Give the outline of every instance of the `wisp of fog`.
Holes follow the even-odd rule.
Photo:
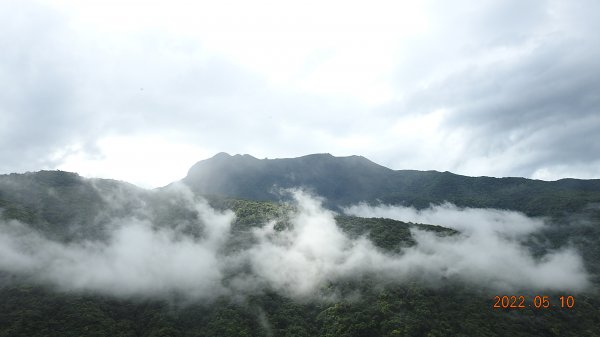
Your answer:
[[[411,231],[417,243],[406,251],[401,261],[416,261],[414,265],[422,265],[418,269],[429,277],[440,278],[455,276],[469,282],[473,282],[497,289],[510,289],[519,288],[575,291],[585,289],[589,284],[589,279],[584,267],[582,258],[574,248],[568,247],[537,258],[531,253],[523,243],[527,236],[541,229],[545,224],[543,219],[528,217],[521,213],[513,211],[491,209],[461,208],[449,203],[433,205],[426,209],[418,210],[412,207],[384,205],[370,206],[363,203],[349,207],[344,210],[346,214],[364,217],[381,217],[410,222],[432,224],[458,230],[461,234],[456,236],[442,237],[418,230]]]
[[[336,225],[335,213],[322,207],[322,200],[299,190],[291,190],[296,205],[289,215],[290,228],[278,229],[274,220],[250,230],[252,243],[240,249],[227,249],[227,243],[232,237],[231,227],[235,217],[233,212],[214,209],[180,185],[170,191],[180,203],[198,216],[194,224],[203,235],[193,235],[177,226],[156,226],[150,217],[139,216],[149,212],[139,211],[134,215],[111,218],[106,239],[91,239],[67,242],[51,239],[26,224],[13,220],[0,222],[0,271],[21,276],[30,281],[50,285],[65,291],[89,291],[125,297],[137,296],[162,297],[178,294],[192,299],[206,300],[225,295],[240,295],[271,289],[290,297],[311,297],[328,282],[364,276],[372,276],[392,282],[419,281],[433,287],[449,280],[464,282],[487,289],[585,290],[589,283],[581,258],[573,248],[566,248],[535,258],[522,243],[523,238],[545,226],[543,220],[531,218],[516,212],[485,209],[459,208],[450,204],[434,206],[424,210],[417,210],[409,207],[356,205],[345,209],[345,213],[365,217],[383,217],[413,222],[440,225],[458,230],[460,234],[442,236],[428,231],[411,229],[416,244],[394,253],[377,248],[366,236],[351,238]]]

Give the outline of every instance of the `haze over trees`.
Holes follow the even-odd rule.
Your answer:
[[[376,164],[363,157],[334,157],[323,153],[288,159],[260,160],[250,156],[220,154],[193,166],[182,181],[149,191],[121,181],[83,178],[72,172],[48,171],[0,176],[0,336],[434,336],[465,335],[567,336],[600,335],[599,283],[600,239],[600,180],[565,179],[552,182],[515,178],[469,177],[433,171],[395,171]],[[524,295],[526,307],[521,309],[493,309],[495,296]],[[551,308],[535,308],[535,296],[549,296]],[[561,307],[560,296],[574,296],[574,308]]]

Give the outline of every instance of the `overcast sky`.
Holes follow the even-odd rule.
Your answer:
[[[291,157],[326,152],[338,156],[357,154],[394,169],[446,170],[466,175],[519,176],[546,179],[567,177],[600,178],[600,2],[595,0],[561,1],[484,0],[480,1],[261,1],[21,1],[0,1],[0,173],[61,169],[89,176],[121,179],[146,187],[160,186],[183,177],[192,164],[220,152],[251,154],[259,158]]]

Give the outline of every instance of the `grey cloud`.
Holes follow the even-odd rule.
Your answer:
[[[0,167],[2,171],[37,167],[48,165],[45,161],[49,149],[66,145],[73,133],[70,127],[74,120],[85,123],[73,109],[73,95],[77,87],[77,70],[69,66],[76,56],[65,48],[69,43],[65,34],[67,30],[48,9],[25,3],[18,4],[12,0],[0,4],[0,19],[3,23],[0,32],[0,42],[3,52],[0,56],[0,72],[2,76],[0,83],[0,111],[3,120],[0,129],[0,155],[3,159]]]
[[[413,113],[424,113],[443,108],[450,112],[442,124],[442,131],[459,134],[465,138],[463,153],[448,169],[460,172],[478,171],[483,174],[489,172],[494,175],[513,175],[530,177],[542,169],[555,170],[562,167],[560,174],[568,175],[564,166],[577,166],[570,175],[596,176],[600,173],[595,167],[600,159],[598,142],[594,141],[600,133],[600,120],[598,116],[600,77],[600,53],[598,36],[594,32],[595,20],[591,20],[588,13],[598,6],[593,3],[578,4],[549,1],[545,2],[504,2],[486,7],[486,13],[474,23],[464,18],[472,33],[458,32],[450,28],[446,36],[452,44],[468,45],[471,55],[464,53],[465,65],[448,69],[449,75],[432,83],[426,88],[413,92],[400,110]],[[508,51],[508,55],[491,62],[478,63],[477,52],[486,51],[501,54]],[[501,37],[503,31],[509,32],[507,36],[516,36],[515,32],[521,32],[522,37],[508,44]],[[474,169],[468,165],[471,160],[478,160],[491,166]],[[491,157],[506,163],[501,170],[493,170]],[[448,54],[440,53],[441,57],[461,57],[450,44]],[[499,5],[503,9],[495,11]]]
[[[400,101],[376,109],[347,97],[320,96],[269,83],[259,74],[251,72],[204,48],[201,41],[177,35],[144,31],[120,36],[75,26],[58,7],[23,1],[7,1],[0,3],[0,45],[4,51],[0,57],[0,111],[3,121],[0,125],[0,172],[8,172],[54,168],[79,147],[89,157],[103,156],[97,145],[98,140],[113,135],[158,135],[205,147],[207,152],[251,153],[257,156],[286,157],[318,152],[364,155],[396,168],[451,170],[465,174],[510,175],[531,176],[544,169],[566,176],[598,176],[599,149],[596,140],[600,125],[597,115],[600,48],[596,32],[599,25],[594,16],[599,6],[596,2],[512,1],[459,2],[449,5],[443,2],[432,2],[429,7],[432,30],[407,42],[397,55],[394,94]],[[447,108],[449,112],[441,126],[441,133],[460,135],[460,144],[451,144],[440,140],[436,147],[444,150],[429,157],[413,149],[421,140],[406,140],[400,135],[391,141],[382,135],[396,132],[390,128],[399,116],[424,114],[439,108]],[[345,137],[367,139],[357,150],[351,143],[342,144]],[[419,87],[421,81],[428,83],[425,88]]]

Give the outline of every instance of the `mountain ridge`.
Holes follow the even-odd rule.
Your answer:
[[[335,157],[330,154],[313,154],[294,158],[258,159],[249,155],[232,155],[220,153],[213,157],[200,161],[193,165],[181,181],[198,194],[217,195],[248,199],[276,201],[282,199],[278,189],[301,187],[325,198],[328,208],[337,208],[360,202],[398,204],[424,208],[433,203],[451,202],[464,207],[480,207],[510,209],[524,212],[530,215],[544,215],[555,214],[564,210],[570,211],[579,210],[591,203],[600,203],[600,179],[579,179],[567,178],[554,181],[546,181],[517,177],[470,177],[449,172],[409,170],[394,170],[373,162],[362,156]]]
[[[559,215],[581,210],[600,203],[600,179],[582,179],[566,178],[554,181],[547,181],[516,177],[470,177],[449,172],[409,170],[394,170],[378,164],[362,156],[336,157],[327,153],[311,154],[294,158],[260,159],[247,154],[232,155],[222,152],[210,158],[199,161],[190,168],[186,177],[179,181],[185,184],[195,193],[208,196],[218,196],[253,200],[274,201],[286,200],[282,190],[290,188],[302,188],[324,198],[327,207],[336,210],[361,202],[372,204],[393,204],[425,208],[432,204],[450,202],[462,207],[493,208],[516,210],[534,216]],[[11,176],[27,184],[37,181],[43,185],[62,184],[78,181],[83,178],[76,173],[43,170],[36,172],[0,175],[0,181],[8,181]],[[103,184],[114,184],[118,180],[91,178]]]
[[[506,311],[492,310],[492,296],[482,289],[443,278],[444,284],[438,288],[411,281],[390,282],[373,273],[351,278],[329,281],[321,289],[332,289],[339,298],[323,301],[297,300],[286,293],[270,286],[242,302],[225,296],[210,302],[189,302],[185,293],[166,297],[114,297],[97,289],[56,291],[54,285],[37,282],[27,274],[13,274],[0,269],[0,336],[88,335],[91,330],[97,335],[148,336],[178,335],[219,336],[264,336],[269,334],[284,336],[390,336],[399,334],[410,336],[437,335],[495,335],[536,336],[542,331],[572,332],[573,336],[598,334],[597,318],[599,311],[596,281],[590,293],[576,294],[578,310],[540,310],[530,307],[509,316]],[[17,219],[41,237],[46,237],[59,252],[72,251],[71,247],[91,247],[94,258],[114,244],[115,222],[129,229],[136,229],[141,220],[152,226],[151,237],[163,238],[132,250],[123,250],[134,257],[155,252],[164,240],[187,248],[200,244],[206,223],[199,216],[198,209],[187,203],[176,186],[149,190],[115,180],[82,177],[75,173],[60,171],[41,171],[25,174],[0,175],[0,221],[9,234]],[[267,193],[272,179],[269,173],[301,173],[306,168],[310,174],[293,179],[289,176],[275,176],[283,181],[313,183],[314,193],[335,192],[327,187],[344,187],[343,181],[352,185],[356,179],[368,188],[370,179],[357,173],[374,174],[376,179],[389,185],[372,189],[372,193],[391,190],[399,193],[385,199],[415,206],[447,200],[465,206],[484,205],[537,211],[523,206],[532,200],[544,206],[536,210],[548,215],[548,207],[570,206],[583,207],[600,199],[595,181],[571,180],[550,183],[519,178],[493,178],[467,177],[445,172],[411,170],[398,172],[358,158],[342,160],[330,155],[316,155],[296,161],[285,159],[264,160],[248,156],[230,156],[222,153],[216,161],[202,164],[207,173],[222,178],[246,179],[244,187]],[[209,204],[217,210],[231,210],[235,214],[227,241],[222,247],[229,257],[247,251],[257,240],[256,234],[272,227],[272,235],[291,229],[289,205],[248,200],[206,197]],[[351,240],[365,240],[389,256],[399,255],[417,243],[412,229],[441,237],[458,233],[445,227],[415,224],[396,220],[336,215],[335,224]],[[575,247],[580,251],[593,280],[598,280],[600,255],[598,248],[600,212],[600,207],[583,223],[574,222],[552,225],[527,242],[526,249],[546,257],[561,247]],[[239,275],[254,281],[253,270],[242,268]],[[198,267],[201,256],[188,259],[190,271]],[[562,293],[544,291],[554,302]],[[24,251],[41,249],[40,239]],[[145,259],[151,268],[162,259]],[[281,256],[278,249],[276,254],[259,255],[264,259]],[[164,234],[175,230],[178,235],[168,239]],[[268,331],[259,324],[268,317]],[[184,294],[187,300],[179,306],[178,300]],[[264,314],[257,318],[256,307]],[[383,200],[375,198],[369,202],[377,203]],[[94,273],[97,264],[89,264]],[[127,247],[137,245],[127,240]],[[459,234],[457,240],[465,239]]]

